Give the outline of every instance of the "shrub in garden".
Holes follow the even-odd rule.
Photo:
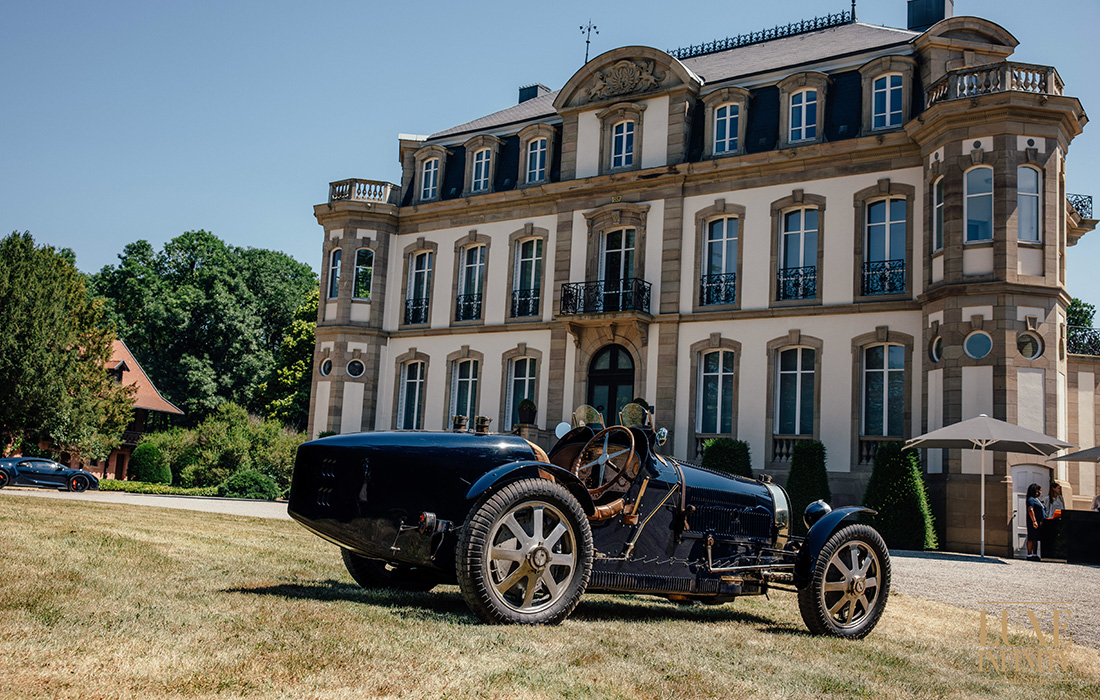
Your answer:
[[[791,501],[792,534],[801,535],[807,531],[802,517],[806,507],[816,500],[830,501],[831,497],[826,468],[826,448],[820,441],[796,441],[791,454],[791,465],[786,485],[786,489]]]
[[[863,505],[878,512],[876,516],[865,516],[880,533],[889,547],[915,550],[936,549],[938,545],[919,458],[916,450],[904,450],[898,441],[880,444],[875,455],[871,474],[863,499]]]
[[[162,449],[156,444],[144,442],[135,448],[131,458],[129,467],[127,471],[129,480],[160,484],[172,484],[173,476]]]
[[[728,438],[714,438],[705,441],[701,462],[703,466],[714,470],[748,478],[752,478],[750,446],[747,442]]]
[[[267,500],[272,500],[280,496],[281,490],[273,479],[258,471],[251,469],[243,469],[234,473],[224,482],[218,486],[218,495],[222,497],[249,498]]]

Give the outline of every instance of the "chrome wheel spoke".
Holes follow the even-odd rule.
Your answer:
[[[574,565],[574,557],[570,554],[552,553],[550,557],[549,566],[565,566],[572,569]]]
[[[521,608],[528,608],[532,606],[533,601],[538,582],[538,575],[533,572],[528,572],[526,579],[526,589],[523,602]]]
[[[546,588],[552,599],[556,599],[559,595],[562,588],[562,584],[555,580],[548,569],[542,573],[540,580]]]
[[[508,515],[508,517],[503,523],[517,538],[523,547],[529,546],[531,543],[531,538],[524,530],[515,518],[515,513]]]
[[[530,575],[530,572],[526,564],[520,564],[512,574],[506,577],[503,581],[495,585],[498,591],[502,596],[509,591],[522,579]]]
[[[548,549],[552,549],[556,545],[568,528],[561,522],[559,522],[552,532],[546,538],[542,544]]]
[[[869,589],[878,587],[878,581],[877,577],[871,577],[866,579],[865,580],[865,588]]]
[[[829,610],[829,615],[836,616],[846,603],[847,604],[850,600],[851,596],[845,593]]]
[[[843,592],[847,590],[849,584],[845,581],[825,581],[822,590],[826,592]]]
[[[497,546],[492,548],[491,557],[494,560],[503,560],[511,562],[520,562],[524,560],[525,554],[521,549]]]
[[[542,541],[544,537],[544,508],[540,507],[535,507],[533,510],[533,520],[532,543],[538,543]]]

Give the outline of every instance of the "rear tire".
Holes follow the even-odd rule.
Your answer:
[[[79,474],[70,478],[68,485],[70,491],[77,493],[85,492],[89,486],[89,480],[84,476]]]
[[[10,478],[5,470],[0,469],[0,489],[9,484]]]
[[[819,552],[809,584],[798,592],[800,613],[809,630],[816,634],[855,639],[863,638],[874,628],[884,611],[890,588],[891,568],[888,550],[880,535],[872,527],[854,523],[834,533]]]
[[[459,586],[468,605],[479,618],[488,623],[557,624],[567,617],[577,605],[588,584],[593,558],[593,544],[588,520],[578,501],[560,484],[543,479],[525,479],[510,483],[485,495],[472,509],[460,533],[457,549],[456,570]]]
[[[415,567],[394,566],[383,561],[362,556],[345,549],[341,549],[343,560],[349,573],[359,586],[369,590],[401,590],[413,592],[428,592],[437,585],[437,581],[422,570]]]

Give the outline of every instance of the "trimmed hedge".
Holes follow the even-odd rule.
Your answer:
[[[217,487],[217,496],[269,500],[273,500],[281,495],[281,491],[275,481],[263,473],[250,469],[243,469],[234,473],[224,482]]]
[[[107,491],[164,495],[177,495],[200,496],[208,497],[217,495],[217,487],[193,488],[185,488],[161,484],[132,481],[121,481],[113,479],[101,479],[99,487],[99,491]]]
[[[173,475],[163,451],[159,446],[153,443],[144,443],[137,446],[133,452],[127,474],[129,480],[148,483],[165,484],[171,484],[173,480]]]
[[[904,450],[898,441],[880,444],[875,455],[871,475],[863,499],[863,505],[878,512],[876,516],[864,516],[879,531],[888,547],[915,550],[936,549],[938,546],[932,514],[922,473],[919,456],[915,450]]]
[[[826,468],[826,448],[821,442],[814,440],[796,442],[791,452],[791,465],[786,485],[786,489],[791,500],[791,524],[792,534],[802,535],[808,532],[803,520],[803,513],[809,504],[818,500],[831,501],[831,495]]]
[[[743,477],[752,478],[750,445],[746,442],[729,438],[713,438],[704,442],[703,454],[701,462],[704,467],[718,471]]]

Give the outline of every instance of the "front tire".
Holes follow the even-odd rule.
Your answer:
[[[10,478],[6,470],[0,469],[0,489],[9,484]]]
[[[586,515],[577,500],[562,485],[543,479],[525,479],[508,484],[484,497],[473,508],[461,531],[457,549],[456,572],[460,588],[471,610],[486,623],[558,624],[573,611],[585,590],[590,577],[593,555],[592,536]]]
[[[860,524],[853,524],[833,534],[819,553],[808,585],[799,591],[799,606],[802,617],[809,630],[816,634],[855,639],[863,638],[875,627],[885,607],[890,587],[891,567],[887,548],[880,535],[873,528]]]
[[[437,581],[415,567],[396,567],[383,561],[362,556],[345,549],[340,550],[347,570],[358,585],[369,590],[401,590],[413,592],[428,592],[437,585]]]
[[[68,481],[69,490],[76,493],[84,492],[89,486],[89,480],[84,476],[79,474],[70,478],[69,483]]]

